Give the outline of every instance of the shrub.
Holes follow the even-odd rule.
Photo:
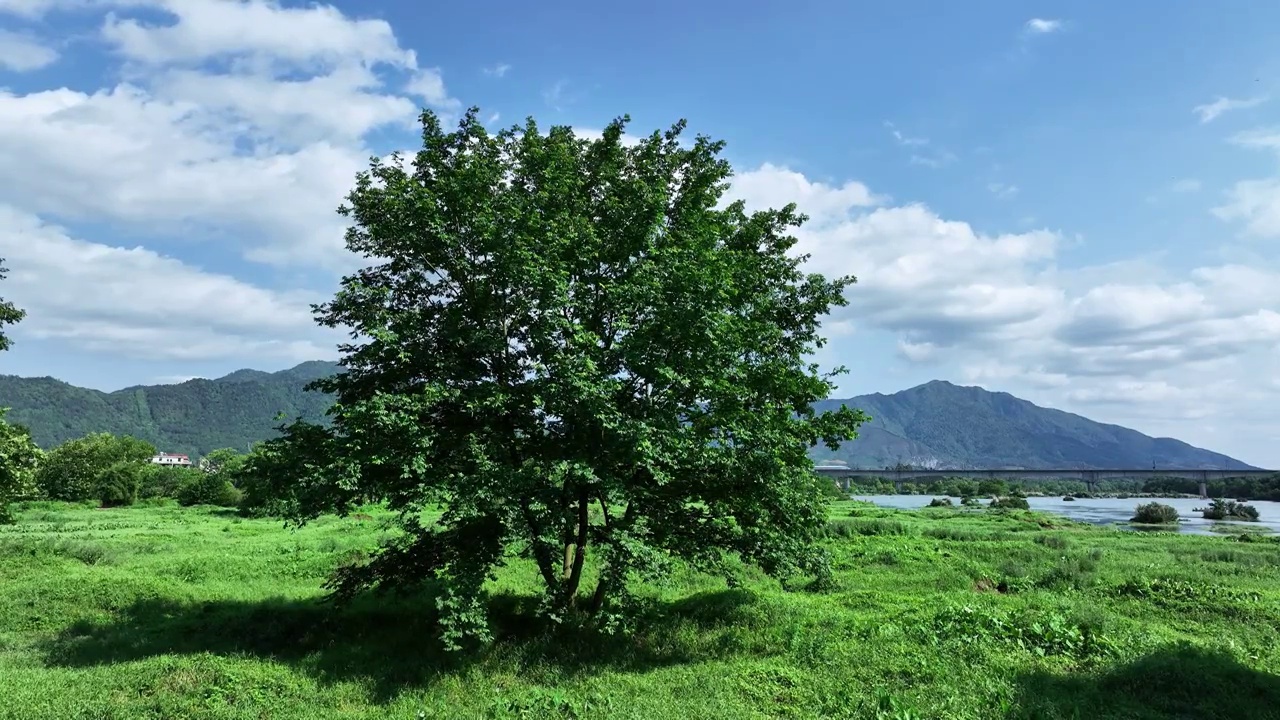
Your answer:
[[[195,468],[177,467],[165,467],[160,465],[148,463],[142,468],[138,493],[139,499],[170,498],[176,498],[181,487],[197,480],[204,474]]]
[[[961,498],[961,506],[976,506],[980,505],[979,500],[975,497],[971,495],[966,495]]]
[[[953,504],[950,498],[933,498],[928,505],[928,507],[952,507]]]
[[[837,482],[827,478],[820,478],[817,486],[822,496],[830,500],[848,500],[850,493],[845,491]]]
[[[869,536],[901,536],[910,534],[910,528],[905,524],[897,521],[878,519],[865,519],[861,520],[845,519],[846,520],[828,521],[826,528],[826,534],[830,537],[850,537],[858,535]]]
[[[45,498],[75,502],[98,498],[98,477],[117,463],[126,462],[142,463],[150,459],[156,451],[153,445],[129,436],[115,436],[109,433],[97,433],[65,442],[49,451],[36,471],[35,480]]]
[[[1138,505],[1130,522],[1145,524],[1165,524],[1178,522],[1178,512],[1171,506],[1155,502]]]
[[[1022,496],[1008,496],[993,499],[989,506],[990,509],[1001,510],[1029,510],[1030,506],[1026,498]]]
[[[1038,535],[1034,538],[1037,543],[1056,550],[1064,550],[1069,547],[1070,542],[1066,537],[1059,535],[1047,535]]]
[[[1214,499],[1208,508],[1197,508],[1196,512],[1201,512],[1205,519],[1216,520],[1223,520],[1228,519],[1235,520],[1256,521],[1260,518],[1256,508],[1234,500]]]
[[[137,499],[144,469],[143,465],[136,461],[121,461],[113,464],[99,474],[95,481],[95,494],[103,507],[131,506]]]
[[[1063,501],[1074,501],[1076,500],[1075,496],[1067,495],[1062,498]]]
[[[180,504],[185,506],[200,505],[212,505],[226,507],[236,507],[242,499],[242,493],[228,481],[216,473],[200,473],[200,476],[186,481],[177,491],[177,499]]]
[[[1103,552],[1096,548],[1086,553],[1079,553],[1063,556],[1058,562],[1034,582],[1036,587],[1054,590],[1084,590],[1094,583],[1098,566],[1103,556]]]

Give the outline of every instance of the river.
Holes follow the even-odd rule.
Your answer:
[[[1258,509],[1260,517],[1258,522],[1230,522],[1205,520],[1194,509],[1208,505],[1210,501],[1190,498],[1134,498],[1128,499],[1106,498],[1081,498],[1074,501],[1064,501],[1061,497],[1027,497],[1031,510],[1060,514],[1074,520],[1101,525],[1121,525],[1126,527],[1137,505],[1154,501],[1174,507],[1180,515],[1178,526],[1180,532],[1196,534],[1214,534],[1214,525],[1235,525],[1280,532],[1280,502],[1268,501],[1252,501],[1248,503]],[[854,499],[872,502],[880,506],[903,509],[914,509],[926,506],[936,495],[857,495]],[[959,498],[951,498],[954,503],[959,504]]]

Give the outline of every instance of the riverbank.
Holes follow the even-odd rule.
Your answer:
[[[837,586],[828,592],[785,592],[755,572],[741,571],[735,587],[687,569],[644,589],[652,604],[636,633],[608,640],[585,635],[550,641],[522,612],[522,598],[537,582],[532,569],[514,561],[495,584],[494,611],[502,637],[489,652],[459,660],[443,660],[430,639],[429,604],[413,599],[361,604],[340,613],[314,604],[327,572],[388,533],[377,510],[349,519],[325,518],[295,533],[270,520],[245,520],[212,509],[167,507],[106,510],[54,507],[21,511],[17,526],[0,527],[0,699],[0,718],[647,718],[1102,718],[1280,718],[1280,544],[1271,539],[1127,533],[1037,513],[949,509],[903,511],[843,501],[832,505],[830,531]]]
[[[1250,522],[1206,520],[1200,510],[1211,502],[1197,498],[1163,498],[1156,501],[1173,507],[1180,514],[1177,525],[1165,528],[1185,533],[1207,535],[1244,532],[1263,533],[1280,533],[1280,504],[1271,500],[1247,503],[1259,511],[1259,520]],[[1068,501],[1061,497],[1026,496],[1032,510],[1096,525],[1130,528],[1129,522],[1138,506],[1151,500],[1146,499],[1081,497]],[[855,496],[857,500],[893,509],[912,510],[926,507],[937,496],[923,495],[876,495],[872,496]],[[960,504],[960,498],[952,498],[954,504]],[[979,503],[986,504],[990,499],[980,499]]]

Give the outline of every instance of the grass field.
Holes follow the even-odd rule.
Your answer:
[[[638,632],[614,640],[582,635],[551,640],[525,612],[536,581],[532,568],[517,562],[502,572],[493,609],[501,640],[482,654],[451,660],[435,649],[429,599],[368,602],[338,612],[316,602],[327,573],[389,533],[383,513],[323,519],[300,531],[211,509],[163,507],[102,510],[54,505],[26,507],[14,526],[0,527],[0,717],[65,720],[131,718],[764,718],[1280,718],[1280,544],[1262,537],[1198,537],[1093,528],[1044,515],[943,509],[904,513],[841,502],[832,506],[831,542],[840,586],[831,592],[788,592],[745,570],[739,588],[689,571],[646,589],[653,603]]]

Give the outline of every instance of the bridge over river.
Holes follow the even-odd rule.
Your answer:
[[[1271,476],[1280,471],[1272,470],[1164,469],[985,469],[951,470],[882,470],[851,468],[843,465],[817,465],[814,470],[821,475],[832,478],[846,490],[850,490],[851,478],[880,478],[893,481],[900,491],[902,481],[929,478],[998,479],[1005,480],[1050,479],[1071,479],[1083,481],[1090,491],[1096,491],[1098,481],[1113,479],[1133,479],[1174,478],[1195,480],[1199,482],[1200,497],[1207,497],[1207,483],[1212,480]]]

